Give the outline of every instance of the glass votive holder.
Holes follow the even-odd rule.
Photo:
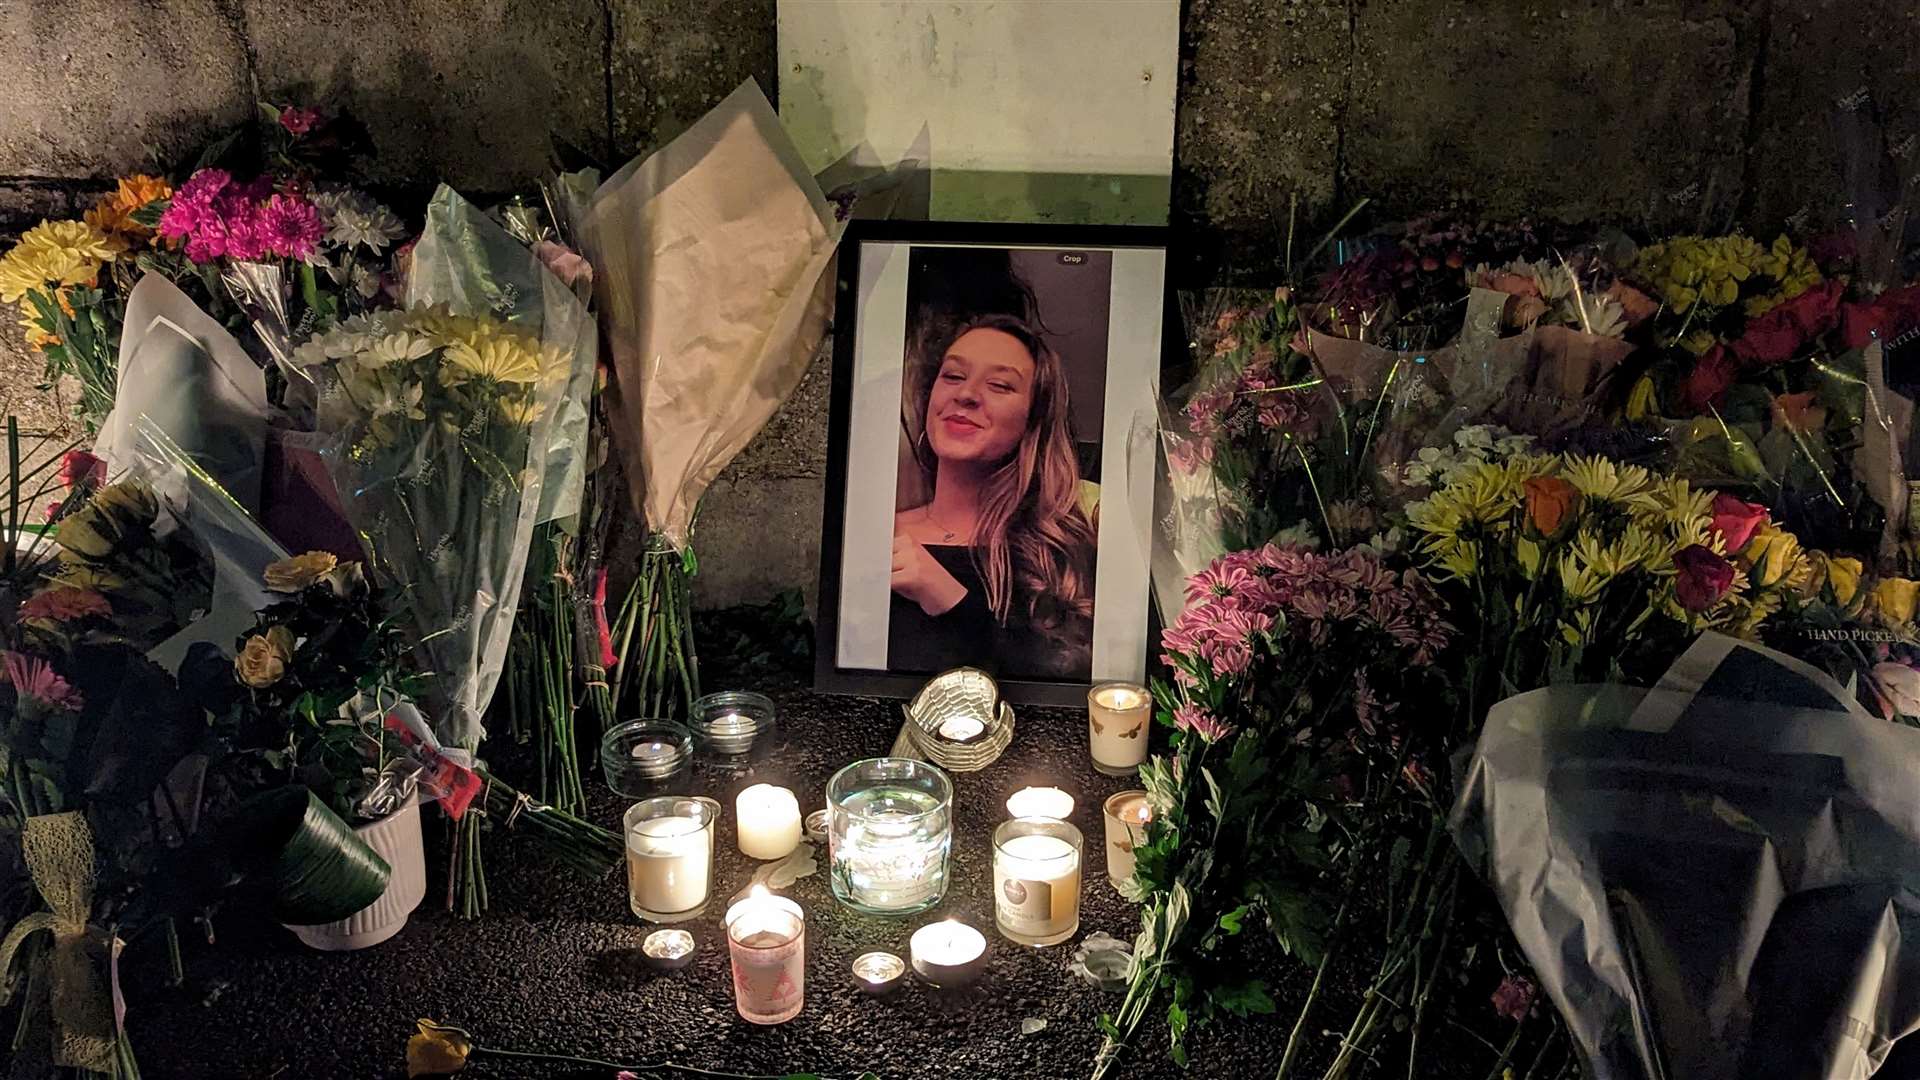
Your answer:
[[[749,897],[731,906],[725,918],[731,960],[737,1012],[747,1022],[763,1025],[781,1024],[797,1016],[804,1006],[805,950],[805,922],[803,910],[792,900],[771,894],[762,886],[756,886]]]
[[[623,818],[631,911],[640,918],[657,923],[677,923],[700,916],[707,906],[711,886],[714,839],[721,806],[713,799],[666,796],[645,799],[628,808]]]
[[[995,921],[1002,935],[1019,944],[1039,947],[1058,943],[1072,937],[1079,925],[1083,836],[1077,828],[1067,822],[1046,818],[1018,818],[1000,824],[993,833]]]
[[[622,723],[608,730],[602,739],[600,755],[605,782],[616,793],[634,798],[647,798],[681,790],[690,773],[693,751],[692,733],[685,725],[666,720],[642,719]]]
[[[1143,790],[1127,790],[1112,795],[1103,804],[1107,875],[1111,884],[1117,889],[1134,876],[1136,865],[1135,848],[1145,841],[1145,828],[1152,816],[1148,794]]]
[[[706,695],[693,702],[689,725],[705,762],[723,766],[743,765],[763,756],[774,741],[774,733],[777,726],[777,710],[772,700],[764,695],[745,691],[725,691]]]
[[[945,896],[952,839],[952,782],[940,768],[909,758],[876,758],[855,762],[836,773],[828,783],[830,881],[837,900],[865,914],[907,914],[930,908]]]
[[[1148,755],[1153,698],[1144,686],[1125,682],[1108,682],[1093,687],[1088,694],[1088,709],[1090,752],[1095,769],[1105,775],[1133,776]]]

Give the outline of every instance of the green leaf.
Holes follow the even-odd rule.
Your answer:
[[[1250,909],[1248,905],[1244,904],[1220,916],[1218,923],[1219,928],[1229,935],[1238,934],[1242,928],[1243,921]]]
[[[1214,1004],[1237,1017],[1272,1014],[1277,1009],[1262,980],[1254,979],[1235,986],[1226,986],[1215,988],[1210,995]]]

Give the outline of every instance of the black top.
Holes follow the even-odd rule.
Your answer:
[[[960,666],[976,666],[1000,678],[1083,681],[1090,678],[1090,647],[1079,651],[1078,664],[1027,624],[1022,604],[1014,604],[1007,627],[998,626],[987,603],[985,585],[970,548],[963,545],[929,545],[924,548],[966,591],[965,597],[953,608],[938,616],[930,616],[915,602],[892,594],[889,619],[888,669],[898,673],[933,674]]]

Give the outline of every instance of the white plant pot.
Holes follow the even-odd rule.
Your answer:
[[[417,799],[387,817],[355,828],[355,833],[388,863],[392,871],[387,887],[378,900],[348,918],[327,924],[286,926],[306,945],[322,951],[355,950],[374,946],[396,935],[405,925],[411,913],[422,901],[427,892],[420,804]]]

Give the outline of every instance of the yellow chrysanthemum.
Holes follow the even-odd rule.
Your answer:
[[[506,384],[532,384],[540,380],[541,370],[537,352],[526,347],[524,340],[508,337],[482,337],[472,343],[458,342],[447,347],[444,354],[446,365],[441,369],[443,381],[452,386],[473,380],[482,380]]]
[[[496,407],[503,420],[509,423],[521,426],[530,426],[539,419],[542,413],[541,405],[536,395],[531,393],[512,395],[503,395],[496,401]]]
[[[1562,470],[1562,475],[1588,499],[1647,508],[1653,504],[1649,492],[1652,485],[1652,476],[1646,469],[1635,465],[1620,465],[1604,457],[1569,457]]]
[[[17,303],[27,292],[53,286],[91,285],[96,281],[99,267],[116,256],[120,246],[102,231],[82,221],[61,220],[44,222],[24,234],[19,242],[0,259],[0,302]]]

